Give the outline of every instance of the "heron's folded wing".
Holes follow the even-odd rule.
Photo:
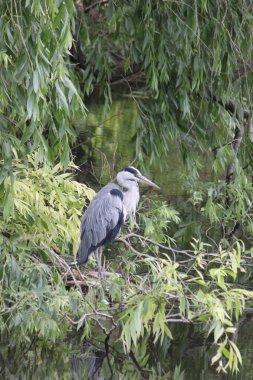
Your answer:
[[[119,189],[109,187],[107,192],[105,186],[96,196],[91,202],[84,215],[81,224],[81,238],[80,245],[77,256],[78,262],[79,264],[84,263],[88,260],[89,255],[100,246],[108,243],[114,239],[119,231],[124,221],[123,194]]]

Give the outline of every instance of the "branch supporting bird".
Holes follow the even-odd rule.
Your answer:
[[[99,278],[103,278],[102,267],[102,250],[103,246],[110,244],[116,237],[120,231],[128,217],[135,215],[136,209],[140,198],[139,183],[144,183],[157,189],[160,189],[157,185],[142,175],[139,170],[131,166],[121,170],[117,175],[114,183],[110,183],[103,187],[96,195],[90,203],[82,218],[80,229],[80,245],[77,254],[77,265],[85,264],[88,260],[91,254],[95,254],[97,258],[98,268],[98,274]]]

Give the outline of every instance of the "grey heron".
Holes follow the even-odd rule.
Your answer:
[[[102,279],[102,269],[101,265],[102,247],[112,242],[116,237],[120,231],[127,217],[135,214],[140,196],[138,182],[142,182],[159,189],[159,187],[141,174],[139,170],[131,166],[121,170],[116,177],[115,183],[110,183],[103,187],[96,195],[90,203],[82,218],[80,229],[80,243],[77,255],[77,264],[85,264],[92,253],[96,253],[98,265],[98,276]]]

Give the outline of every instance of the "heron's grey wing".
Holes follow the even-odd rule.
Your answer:
[[[98,198],[105,194],[109,193],[110,191],[114,189],[118,189],[120,192],[121,190],[120,186],[116,185],[118,184],[113,183],[109,183],[103,187],[98,191],[96,195],[93,199],[94,199]]]
[[[78,264],[87,262],[89,255],[96,250],[99,246],[107,244],[115,239],[123,224],[125,219],[125,213],[123,203],[123,194],[117,185],[109,184],[99,191],[98,193],[91,202],[84,215],[81,224],[81,239],[79,249],[77,255]]]

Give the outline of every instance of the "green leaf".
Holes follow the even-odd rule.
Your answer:
[[[35,93],[37,93],[39,88],[38,76],[38,72],[36,69],[33,73],[33,88]]]

